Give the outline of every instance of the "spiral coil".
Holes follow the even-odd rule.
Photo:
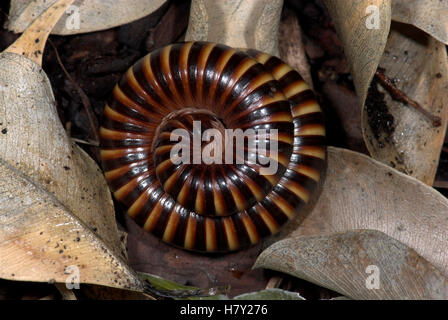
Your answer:
[[[148,54],[129,69],[114,89],[112,96],[106,105],[101,130],[101,158],[107,181],[116,199],[127,208],[127,213],[143,228],[167,242],[190,250],[212,252],[232,251],[257,242],[263,237],[273,234],[308,202],[318,182],[325,160],[325,130],[322,113],[313,93],[298,73],[278,58],[253,50],[241,51],[219,44],[203,42],[190,42],[170,45]],[[185,151],[189,148],[193,151],[179,163],[173,160],[173,148]],[[202,156],[206,150],[211,151],[212,158],[227,161],[207,162]],[[228,132],[244,133],[244,139],[235,145],[236,136],[229,138]],[[215,132],[214,139],[203,139],[206,132]],[[196,133],[199,137],[199,150],[193,149]],[[266,163],[275,165],[275,172],[268,172]],[[257,151],[264,149],[264,153],[257,159]],[[178,157],[186,154],[174,152]]]

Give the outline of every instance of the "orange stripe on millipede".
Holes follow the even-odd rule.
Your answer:
[[[227,218],[223,218],[223,224],[226,237],[227,241],[228,247],[231,250],[235,250],[237,249],[239,245],[238,238],[234,223],[233,222],[231,218],[225,217]]]
[[[135,218],[141,211],[141,210],[146,203],[149,199],[156,188],[160,187],[160,183],[157,181],[155,181],[145,189],[129,208],[126,212],[133,218]]]
[[[251,243],[254,244],[258,242],[260,237],[259,236],[257,229],[251,218],[248,216],[246,212],[245,212],[241,214],[242,222],[249,237]]]
[[[101,127],[100,130],[100,135],[103,139],[116,140],[135,139],[139,139],[148,140],[148,135],[144,134],[133,133],[129,132],[113,130],[104,128],[105,127]]]
[[[153,231],[156,226],[162,212],[164,208],[163,207],[164,202],[167,200],[167,196],[165,195],[164,194],[163,199],[159,199],[159,203],[158,201],[155,206],[150,211],[149,215],[143,226],[144,229],[149,232]]]
[[[223,71],[231,57],[235,54],[236,50],[228,50],[221,54],[221,55],[218,60],[215,67],[215,70],[211,84],[208,97],[209,97],[209,100],[205,102],[208,104],[215,104],[216,97],[215,96],[218,82],[221,77]],[[222,110],[218,110],[218,112],[222,112]]]
[[[187,223],[184,244],[185,248],[189,249],[193,249],[195,245],[196,231],[197,223],[196,219],[191,216],[189,216]]]
[[[274,79],[271,75],[267,73],[263,73],[255,78],[251,82],[245,90],[244,90],[239,98],[232,102],[232,104],[225,109],[224,112],[223,116],[228,116],[241,101],[251,93],[264,84]],[[229,95],[231,91],[229,88],[223,95],[220,100],[220,104],[222,105],[224,100],[227,99],[228,93]],[[256,106],[259,106],[262,102],[261,100]],[[242,69],[242,71],[247,71],[247,69]],[[233,88],[234,83],[233,83],[231,88]],[[252,66],[251,64],[250,67]]]
[[[105,116],[110,119],[120,123],[129,124],[127,123],[133,124],[142,128],[147,128],[148,126],[148,122],[141,121],[122,114],[109,107],[110,106],[106,104],[106,106],[104,112],[104,116]]]
[[[298,104],[293,107],[292,110],[293,117],[299,117],[310,113],[321,112],[321,108],[315,100],[308,100],[306,101]]]
[[[129,164],[124,165],[118,168],[108,171],[105,172],[105,176],[107,181],[112,181],[122,176],[130,171],[135,167],[142,166],[147,162],[147,159],[143,159],[138,162],[134,162]]]
[[[219,101],[218,105],[223,105],[226,100],[231,92],[234,86],[237,82],[240,77],[250,68],[257,63],[256,62],[256,61],[250,58],[246,58],[248,59],[243,60],[237,67],[230,78],[230,80],[226,89],[222,95]],[[269,74],[266,74],[267,77],[269,77]]]
[[[157,94],[163,101],[162,101],[164,105],[170,109],[170,111],[175,111],[177,106],[164,92],[162,87],[158,81],[157,81],[152,69],[151,64],[151,57],[152,56],[148,55],[147,56],[143,58],[143,62],[142,63],[143,67],[142,70],[145,77],[148,82],[152,87]]]
[[[173,209],[170,213],[167,223],[165,227],[164,233],[162,237],[163,240],[167,242],[172,242],[175,236],[177,225],[178,227],[179,220],[179,216],[176,212],[174,208]]]
[[[134,178],[128,182],[119,189],[117,190],[113,193],[116,199],[120,201],[121,200],[125,198],[128,194],[134,190],[141,181],[149,177],[149,174],[150,173],[146,172]]]
[[[274,218],[272,216],[263,206],[259,205],[256,208],[258,213],[260,217],[268,228],[270,230],[271,234],[275,234],[278,230],[280,226],[278,224]]]
[[[310,156],[318,158],[324,160],[325,158],[325,150],[323,147],[313,146],[299,146],[301,147],[294,148],[293,152],[297,154],[307,155]]]
[[[197,66],[196,90],[196,103],[201,107],[211,107],[205,105],[203,99],[203,93],[202,89],[204,85],[204,72],[208,58],[215,44],[207,44],[201,49],[198,57]]]
[[[285,199],[275,192],[271,192],[270,196],[269,194],[268,196],[275,205],[291,220],[294,216],[294,209]]]
[[[154,113],[147,110],[136,103],[124,94],[119,85],[115,86],[112,93],[115,100],[127,107],[134,109],[139,112],[143,115],[148,119],[161,119],[161,118],[160,114]]]
[[[325,136],[325,127],[321,124],[317,123],[315,124],[310,124],[304,125],[298,128],[294,129],[294,135],[297,136],[307,136],[311,135],[318,136]]]
[[[209,218],[205,218],[205,231],[206,247],[207,251],[208,251],[212,252],[217,250],[216,229],[215,223],[213,219]]]
[[[100,156],[102,160],[110,160],[123,157],[127,155],[127,154],[136,153],[145,153],[149,151],[149,147],[137,147],[133,148],[124,148],[108,150],[109,149],[104,149],[100,150]]]
[[[320,172],[317,170],[310,167],[304,165],[290,164],[288,167],[296,172],[304,175],[308,177],[317,182],[319,181],[320,177]]]
[[[170,62],[170,53],[172,46],[173,45],[168,45],[162,49],[161,56],[161,67],[168,85],[168,87],[171,93],[174,97],[174,99],[179,106],[180,108],[183,104],[183,100],[180,95],[178,91],[171,71]]]
[[[125,76],[127,80],[127,83],[137,95],[143,98],[154,110],[157,116],[165,114],[164,113],[165,107],[152,98],[140,85],[135,77],[134,71],[131,67],[126,73]]]
[[[181,76],[181,80],[184,94],[185,102],[186,100],[185,104],[188,108],[189,107],[193,106],[193,102],[194,102],[191,91],[190,90],[188,68],[188,59],[191,48],[193,44],[193,42],[189,42],[182,46],[180,53],[179,60],[179,68]]]

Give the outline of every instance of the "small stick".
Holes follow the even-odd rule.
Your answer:
[[[76,90],[80,96],[89,121],[92,136],[94,140],[94,145],[99,146],[100,137],[97,130],[98,126],[97,120],[92,110],[90,101],[88,97],[79,85],[74,80],[68,72],[63,64],[57,49],[53,42],[49,41],[50,44],[53,48],[55,52],[57,60],[63,71]]]
[[[67,288],[65,283],[56,283],[55,286],[61,295],[62,299],[65,300],[77,300],[77,298],[73,291]]]
[[[433,187],[435,188],[439,188],[448,189],[448,181],[437,181],[437,180],[433,183]]]
[[[42,67],[42,59],[43,53],[47,39],[52,30],[66,10],[75,0],[59,0],[52,5],[47,9],[35,20],[31,24],[16,41],[7,48],[4,52],[15,53],[19,55],[23,55]]]
[[[283,281],[283,278],[281,277],[275,276],[271,278],[270,278],[265,288],[266,289],[275,288],[279,288]]]
[[[390,94],[394,100],[398,101],[411,106],[431,121],[433,127],[437,127],[441,126],[441,118],[432,114],[426,110],[417,102],[413,100],[409,97],[404,92],[397,88],[393,82],[393,80],[388,77],[385,73],[385,69],[381,68],[378,68],[375,74],[376,77],[383,86]]]

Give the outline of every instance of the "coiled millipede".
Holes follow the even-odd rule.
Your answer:
[[[317,185],[325,160],[325,130],[322,113],[313,93],[298,73],[278,58],[253,50],[240,51],[221,44],[202,42],[188,42],[169,45],[145,56],[129,69],[113,90],[112,96],[106,105],[101,130],[101,158],[107,181],[116,199],[125,206],[129,215],[143,228],[169,243],[191,250],[209,252],[223,252],[235,250],[257,242],[263,237],[274,233],[307,203]],[[170,152],[178,140],[169,138],[175,129],[183,129],[194,138],[194,121],[201,121],[201,135],[208,129],[254,129],[256,145],[263,142],[266,146],[268,160],[278,165],[275,173],[263,172],[264,164],[249,159],[248,155],[255,153],[253,146],[245,142],[234,147],[233,162],[207,164],[203,159],[192,163],[173,161]],[[236,156],[241,149],[246,157],[235,162]],[[259,134],[273,129],[277,129],[277,134]],[[208,144],[201,141],[199,150],[204,150]],[[270,151],[274,145],[278,147],[278,153]]]

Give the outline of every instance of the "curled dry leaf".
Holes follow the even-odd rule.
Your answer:
[[[189,24],[186,35],[186,40],[203,41],[210,41],[224,44],[238,48],[253,48],[259,50],[278,56],[278,30],[283,0],[260,0],[256,1],[246,0],[230,0],[226,1],[206,0],[193,0],[191,6]]]
[[[335,25],[338,34],[342,41],[345,53],[349,62],[354,81],[354,84],[362,106],[366,98],[369,85],[375,73],[386,43],[390,28],[391,14],[391,0],[352,1],[326,0],[325,2]]]
[[[436,39],[448,45],[448,0],[394,0],[392,3],[392,20],[414,25],[416,27],[426,32]]]
[[[370,153],[375,159],[392,166],[403,172],[413,176],[429,185],[433,184],[445,135],[448,116],[448,62],[447,53],[443,44],[419,30],[409,25],[394,23],[391,29],[391,33],[383,56],[379,65],[386,70],[387,76],[396,80],[396,86],[432,114],[440,117],[442,125],[435,128],[430,121],[421,113],[411,107],[392,99],[388,93],[377,92],[370,96],[362,112],[362,127],[365,143]],[[376,88],[371,88],[372,92],[376,92]]]
[[[302,33],[297,16],[294,12],[286,9],[283,14],[283,17],[279,29],[279,46],[280,58],[283,60],[296,70],[311,87],[312,85],[312,80],[309,63],[308,62],[302,38]]]
[[[31,37],[27,30],[16,42],[0,55],[0,158],[4,172],[1,176],[1,213],[0,234],[2,245],[0,252],[1,267],[0,277],[21,280],[66,282],[65,268],[71,265],[79,267],[81,282],[98,284],[142,291],[141,284],[136,275],[125,262],[115,221],[113,203],[105,180],[99,168],[90,157],[68,138],[59,120],[50,83],[45,73],[39,65],[27,58],[33,55],[26,50],[36,51],[32,46],[25,46],[23,55],[19,55],[21,42]],[[39,25],[53,25],[59,18],[53,9],[69,5],[73,0],[61,0],[44,13],[30,25],[31,36]],[[36,39],[46,39],[51,28],[45,28],[41,31],[47,35],[38,35]],[[39,41],[35,41],[36,47],[41,45]],[[24,192],[26,186],[30,191]]]
[[[82,0],[78,0],[72,5],[77,6],[67,9],[68,13],[62,17],[53,29],[52,34],[65,35],[84,33],[108,29],[135,21],[155,11],[164,4],[167,0],[92,0],[86,1]],[[47,9],[51,5],[57,0],[12,0],[9,15],[9,21],[6,27],[12,32],[20,33],[24,31],[34,19]]]
[[[448,282],[444,275],[426,260],[417,254],[414,250],[381,232],[373,230],[355,230],[329,235],[305,236],[286,239],[275,243],[264,251],[257,260],[254,267],[271,269],[290,274],[336,291],[354,299],[448,299]]]
[[[369,229],[381,231],[410,247],[448,277],[448,217],[448,200],[434,189],[414,178],[401,173],[373,159],[358,153],[343,149],[328,147],[328,167],[320,196],[315,202],[308,207],[308,211],[286,226],[275,239],[305,235],[315,235],[328,234],[356,229]]]

